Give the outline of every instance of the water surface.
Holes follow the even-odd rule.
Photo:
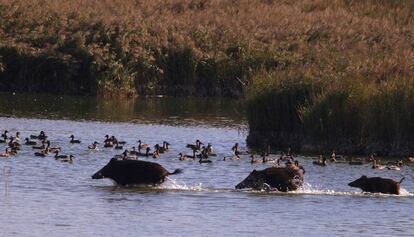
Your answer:
[[[20,131],[24,137],[44,130],[52,142],[52,146],[61,146],[64,154],[73,154],[76,158],[73,164],[58,162],[52,156],[44,158],[34,157],[31,147],[24,146],[21,152],[12,159],[0,159],[0,230],[1,236],[43,236],[51,233],[56,236],[253,236],[414,236],[414,230],[414,197],[413,166],[404,166],[401,171],[373,170],[368,165],[350,167],[346,162],[323,167],[312,166],[313,157],[297,157],[306,168],[305,185],[301,190],[291,193],[235,191],[234,186],[243,179],[254,169],[261,169],[271,166],[267,164],[250,165],[249,159],[222,161],[222,157],[231,155],[231,147],[237,142],[245,148],[246,129],[245,118],[239,113],[242,109],[237,101],[197,100],[193,99],[149,98],[124,104],[116,101],[100,102],[92,98],[69,98],[60,100],[50,96],[38,97],[26,95],[15,99],[9,103],[1,101],[0,129],[7,129],[12,133]],[[112,156],[121,152],[110,149],[91,152],[86,146],[96,140],[101,142],[106,134],[114,135],[127,142],[127,148],[136,146],[138,138],[151,145],[166,140],[172,144],[172,150],[162,155],[160,159],[144,158],[159,163],[171,171],[181,167],[185,172],[171,177],[158,188],[119,188],[109,180],[92,180],[90,176],[107,163]],[[354,179],[359,178],[362,174],[399,179],[404,175],[403,194],[399,196],[365,194],[346,185]],[[212,164],[200,164],[195,161],[179,161],[177,156],[179,152],[191,153],[184,145],[197,139],[212,143],[217,154]],[[68,143],[71,133],[83,141],[80,145],[72,145]],[[0,151],[6,146],[0,143]],[[32,105],[33,97],[38,101]]]

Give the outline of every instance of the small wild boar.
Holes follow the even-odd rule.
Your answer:
[[[378,177],[374,177],[368,178],[367,176],[363,175],[358,179],[348,184],[349,186],[354,187],[361,188],[363,191],[368,192],[375,193],[394,194],[399,195],[400,193],[400,185],[404,178],[403,178],[398,182],[391,179],[389,179]]]
[[[302,186],[303,180],[303,173],[298,168],[290,167],[271,167],[266,169],[258,171],[254,170],[250,173],[248,177],[246,178],[235,187],[237,189],[251,188],[253,189],[260,190],[266,188],[274,188],[280,191],[284,192],[297,190],[298,188]]]
[[[100,170],[93,175],[92,174],[92,179],[96,179],[109,178],[113,180],[118,184],[123,185],[135,184],[142,185],[156,185],[160,184],[164,182],[166,177],[170,175],[179,174],[183,170],[177,169],[172,173],[168,172],[165,168],[160,165],[156,163],[146,161],[134,160],[117,160],[116,158],[112,158],[109,163]]]

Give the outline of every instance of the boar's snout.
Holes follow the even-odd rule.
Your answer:
[[[245,188],[245,184],[244,186],[243,182],[240,183],[235,186],[236,189],[241,189]]]
[[[93,175],[92,174],[92,179],[100,179],[104,178],[104,177],[102,173],[98,171],[98,172]]]
[[[348,186],[353,187],[358,187],[356,183],[356,181],[354,181],[349,183],[348,182]]]

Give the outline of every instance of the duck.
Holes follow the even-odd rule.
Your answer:
[[[249,151],[240,151],[239,148],[240,148],[238,143],[234,143],[236,144],[231,148],[232,150],[233,152],[234,150],[234,155],[239,158],[240,158],[240,155],[245,155],[249,154]]]
[[[186,147],[192,149],[192,150],[196,150],[196,151],[200,150],[202,145],[204,145],[198,138],[196,141],[196,144],[187,144]]]
[[[200,165],[202,163],[212,163],[212,161],[210,160],[200,158],[199,161]]]
[[[154,146],[154,150],[159,153],[164,153],[165,150],[158,144],[155,144]]]
[[[395,165],[388,165],[385,167],[389,170],[400,171],[401,169],[399,166]]]
[[[76,140],[74,139],[74,135],[73,134],[68,138],[71,138],[70,143],[75,144],[79,144],[82,142],[80,140]]]
[[[180,161],[191,160],[189,159],[194,160],[195,158],[195,157],[187,155],[182,154],[184,153],[179,153],[178,155],[179,157],[179,159]]]
[[[157,149],[159,153],[164,153],[169,150],[169,148],[170,144],[168,142],[164,141],[163,140],[163,144],[162,148],[159,144],[156,144],[154,147],[156,151]]]
[[[133,146],[132,149],[132,151],[129,151],[130,154],[135,155],[139,155],[139,152],[137,151],[135,146]]]
[[[120,142],[116,142],[115,145],[114,149],[118,149],[119,150],[123,149],[123,146],[118,143]]]
[[[160,157],[160,153],[158,149],[157,149],[153,152],[152,157],[153,158],[155,159]]]
[[[20,132],[16,132],[14,140],[15,138],[16,141],[20,141],[21,136],[20,138]]]
[[[39,152],[35,152],[34,155],[37,156],[42,157],[46,157],[48,154],[48,150],[46,149],[44,149]]]
[[[150,146],[147,144],[142,144],[142,141],[140,140],[136,141],[138,142],[138,152],[141,152],[142,149],[146,149]]]
[[[97,144],[100,144],[96,141],[94,141],[90,146],[89,144],[88,149],[91,150],[98,150]]]
[[[401,167],[403,165],[403,161],[402,160],[398,160],[394,162],[390,161],[389,163],[388,161],[386,165],[389,166],[394,166]]]
[[[313,165],[316,165],[324,167],[327,165],[326,162],[326,158],[321,155],[320,155],[319,159],[320,157],[320,159],[316,161],[313,161]]]
[[[30,139],[34,139],[43,140],[47,139],[47,137],[44,131],[40,131],[40,134],[38,135],[30,135]]]
[[[26,143],[25,141],[24,145],[33,145],[31,146],[36,145],[37,145],[37,142],[29,140],[29,138],[25,138]]]
[[[206,149],[208,156],[217,156],[217,154],[214,154],[213,151],[213,147],[211,143],[208,143],[207,147],[206,148]]]
[[[52,153],[54,153],[52,152],[59,151],[60,153],[61,149],[60,147],[50,147],[50,141],[48,141],[46,142],[47,146],[46,147],[47,151]]]
[[[251,157],[251,162],[249,163],[253,164],[258,163],[263,163],[263,160],[255,160],[255,158],[253,154],[249,157]]]
[[[131,153],[127,150],[125,150],[122,154],[122,159],[125,160],[137,160],[137,156],[133,155],[128,155]]]
[[[8,145],[9,147],[16,150],[20,150],[21,146],[18,142],[15,141],[13,137],[11,137],[9,142]]]
[[[5,130],[1,135],[2,138],[4,138],[0,140],[0,143],[6,143],[8,136],[7,137],[8,130]]]
[[[114,145],[115,144],[111,141],[105,141],[104,144],[104,148],[112,148]]]
[[[10,151],[9,152],[9,148],[6,148],[5,151],[6,152],[0,153],[0,157],[5,157],[5,158],[9,157],[13,155],[16,155],[14,154]]]
[[[374,159],[372,162],[372,169],[377,169],[381,170],[385,168],[386,166],[378,164],[376,160]]]
[[[110,138],[108,134],[106,136],[105,134],[105,138],[104,143],[114,142],[111,136]]]
[[[287,167],[295,170],[301,170],[303,175],[307,172],[306,171],[303,166],[299,163],[300,162],[296,160],[292,163],[289,164],[291,165],[287,165]]]
[[[61,159],[67,159],[71,156],[65,155],[59,155],[59,151],[55,151],[54,154],[55,152],[55,156],[54,156],[56,160]]]
[[[66,158],[60,158],[59,160],[62,162],[66,162],[72,164],[73,162],[74,156],[72,155],[70,155]]]
[[[336,162],[337,161],[336,157],[335,150],[333,150],[331,155],[330,158],[330,162]]]

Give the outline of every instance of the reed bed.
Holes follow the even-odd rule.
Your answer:
[[[27,0],[0,0],[0,79],[0,91],[24,91],[78,94],[154,94],[210,96],[215,95],[243,97],[254,76],[261,71],[305,71],[308,77],[329,78],[360,77],[367,81],[412,76],[413,2],[407,1],[299,0],[294,1],[278,0],[160,0],[150,1],[128,0],[81,0],[65,1]]]

